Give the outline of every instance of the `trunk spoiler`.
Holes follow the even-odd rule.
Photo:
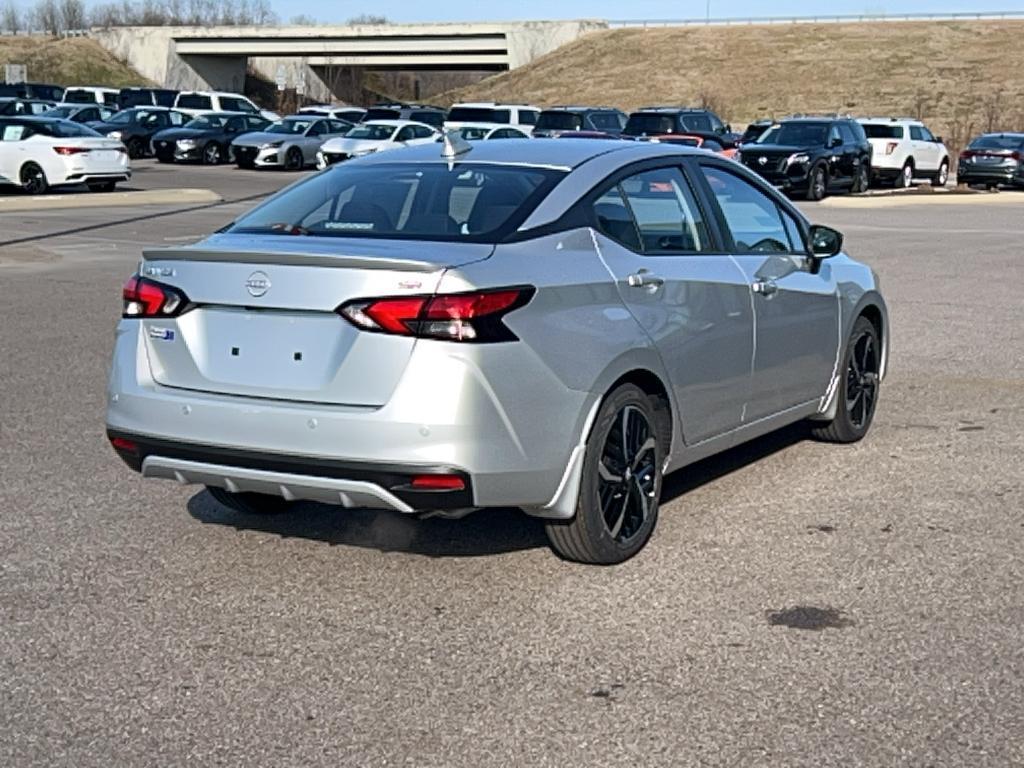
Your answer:
[[[385,256],[330,253],[311,251],[282,251],[198,248],[172,248],[148,249],[143,251],[143,260],[148,261],[237,262],[241,263],[287,265],[403,271],[430,273],[447,268],[448,264],[424,260],[407,259]]]

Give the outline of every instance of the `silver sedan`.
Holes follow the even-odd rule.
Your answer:
[[[699,150],[637,142],[464,141],[450,134],[444,142],[357,158],[289,187],[222,231],[193,246],[150,250],[126,286],[109,387],[107,429],[115,451],[143,476],[206,485],[215,499],[242,514],[284,512],[301,500],[457,517],[477,508],[515,506],[543,520],[553,546],[563,557],[589,563],[618,563],[639,552],[654,532],[664,474],[795,422],[807,420],[820,440],[853,443],[869,432],[886,368],[889,331],[886,307],[873,270],[844,253],[841,233],[809,222],[789,201],[737,163]]]
[[[264,131],[244,134],[231,143],[231,153],[237,165],[244,168],[265,167],[277,167],[289,170],[300,170],[314,164],[319,150],[325,141],[345,134],[353,125],[343,120],[299,114],[287,117],[275,123]]]

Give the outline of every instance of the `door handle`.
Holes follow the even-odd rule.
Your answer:
[[[752,284],[752,289],[754,293],[767,297],[774,295],[778,290],[778,286],[774,280],[767,279],[759,279]]]
[[[651,274],[645,269],[641,269],[636,273],[628,275],[627,280],[627,284],[631,287],[637,287],[646,288],[651,292],[664,285],[665,279]]]

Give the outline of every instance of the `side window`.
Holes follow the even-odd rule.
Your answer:
[[[228,132],[232,132],[239,133],[245,131],[245,123],[244,118],[238,117],[233,117],[226,120],[225,126]]]
[[[414,138],[413,126],[405,126],[400,130],[395,138],[396,141],[408,141]]]
[[[519,109],[519,123],[525,125],[536,125],[538,117],[538,112],[531,110],[527,110]]]
[[[262,130],[269,125],[269,122],[259,117],[247,117],[245,119],[248,125],[248,129],[253,131]]]
[[[259,109],[251,102],[246,99],[241,98],[236,100],[238,112],[239,111],[252,114],[259,114]]]
[[[857,143],[857,140],[852,129],[845,123],[840,123],[838,127],[844,145],[852,145]]]
[[[603,194],[594,204],[594,213],[596,217],[598,230],[610,238],[633,250],[641,250],[640,238],[635,224],[622,196],[619,186],[615,185]]]
[[[912,140],[919,141],[923,141],[924,139],[922,129],[918,126],[910,126],[910,136]]]
[[[118,95],[116,94],[105,93],[103,96],[103,103],[109,106],[116,107],[118,106]]]
[[[725,128],[724,124],[721,121],[715,114],[709,113],[709,117],[712,131],[716,133],[720,133],[724,132]]]
[[[431,137],[435,135],[436,132],[425,126],[413,126],[414,137],[418,139],[422,139]]]
[[[828,142],[829,146],[833,146],[842,142],[842,137],[837,126],[833,124],[830,129],[829,134]]]
[[[28,137],[31,133],[26,126],[18,124],[4,124],[0,126],[0,141],[7,142],[14,142],[21,141]]]
[[[790,239],[778,205],[766,194],[748,181],[717,166],[702,165],[702,170],[721,211],[726,224],[731,233],[737,253],[791,253]]]
[[[788,235],[792,253],[806,253],[807,249],[800,227],[795,218],[784,209],[780,209],[782,219]]]
[[[172,111],[167,113],[169,121],[172,126],[179,126],[183,125],[186,121],[186,117],[183,113]]]
[[[317,121],[311,125],[307,132],[306,136],[315,137],[320,136],[326,133],[327,124],[323,121]]]
[[[707,232],[694,196],[680,170],[674,167],[647,171],[623,180],[620,185],[639,229],[643,252],[649,254],[699,252],[709,250]]]
[[[492,113],[493,122],[498,123],[502,123],[506,124],[511,122],[511,114],[509,109],[494,109]]]
[[[920,127],[923,141],[934,142],[937,141],[935,137],[930,131],[930,130],[923,126]]]

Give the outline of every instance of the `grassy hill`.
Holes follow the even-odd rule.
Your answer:
[[[895,22],[619,29],[592,33],[525,66],[443,95],[445,101],[480,99],[521,100],[546,105],[562,103],[609,104],[629,110],[648,104],[709,105],[737,126],[760,117],[780,117],[793,112],[833,112],[924,117],[954,145],[977,130],[1024,128],[1024,21],[962,21],[954,22]]]
[[[146,79],[118,60],[109,52],[92,39],[85,38],[0,37],[0,64],[15,63],[27,65],[29,81],[66,85],[100,85],[114,87],[122,87],[150,84]]]

